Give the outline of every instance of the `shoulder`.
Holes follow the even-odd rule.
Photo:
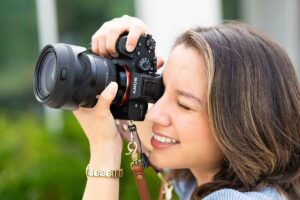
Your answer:
[[[285,198],[274,188],[266,188],[264,189],[259,191],[245,192],[240,192],[236,190],[230,189],[222,189],[214,192],[204,198],[203,200],[285,200]]]

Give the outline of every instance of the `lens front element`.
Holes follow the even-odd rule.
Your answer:
[[[57,76],[56,56],[54,52],[52,51],[48,51],[44,56],[44,57],[41,63],[38,74],[38,87],[40,95],[44,98],[47,98],[50,94],[54,88]]]

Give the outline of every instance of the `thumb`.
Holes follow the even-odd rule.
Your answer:
[[[164,63],[164,61],[162,57],[158,56],[158,53],[156,48],[155,50],[155,54],[157,58],[157,67],[158,69],[162,67]]]
[[[157,60],[157,67],[158,69],[162,67],[164,63],[164,60],[160,57],[158,55]]]
[[[98,97],[98,101],[96,105],[96,107],[101,107],[102,109],[105,108],[109,108],[109,107],[116,95],[118,90],[118,84],[115,82],[111,82],[102,92]]]

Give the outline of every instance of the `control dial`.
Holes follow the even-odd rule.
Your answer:
[[[138,65],[139,69],[140,69],[145,72],[149,72],[151,69],[152,68],[151,63],[149,58],[145,57],[144,57],[140,59],[138,63]]]

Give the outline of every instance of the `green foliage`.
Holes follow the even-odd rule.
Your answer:
[[[78,0],[65,0],[63,1],[57,1],[58,14],[59,28],[60,41],[68,43],[74,43],[79,45],[86,46],[90,43],[91,37],[103,23],[114,18],[119,17],[125,14],[130,15],[134,15],[134,9],[133,0],[101,0],[103,1],[95,0],[88,0],[84,1]]]
[[[240,0],[222,0],[222,7],[223,19],[226,20],[239,20],[241,18],[240,9]]]
[[[9,107],[9,109],[14,108],[16,104],[19,104],[18,108],[22,108],[33,95],[29,96],[29,91],[32,91],[32,75],[36,57],[38,53],[38,36],[36,22],[35,1],[33,0],[22,1],[16,0],[0,0],[0,22],[1,26],[0,37],[0,43],[1,47],[0,56],[1,63],[0,68],[1,71],[0,76],[0,106],[3,110]],[[23,103],[21,99],[26,99]]]
[[[47,132],[43,125],[43,121],[37,116],[26,114],[19,115],[16,119],[4,114],[0,114],[0,128],[1,132],[0,137],[1,144],[0,149],[0,200],[23,199],[33,200],[40,199],[46,200],[51,199],[81,199],[84,189],[86,181],[85,168],[89,160],[88,142],[77,122],[70,112],[64,112],[65,122],[63,132],[54,134]],[[120,184],[120,200],[139,199],[137,190],[130,167],[130,158],[124,155],[126,151],[126,144],[124,144],[122,167],[124,170],[124,175],[121,179]],[[146,178],[151,196],[151,199],[157,199],[160,185],[160,181],[156,176],[152,169],[146,169]]]
[[[85,177],[84,171],[87,160],[87,144],[79,143],[70,144],[75,141],[67,141],[67,134],[63,133],[57,134],[49,134],[42,125],[42,121],[25,114],[21,115],[16,119],[10,119],[6,116],[2,114],[0,118],[1,141],[0,152],[1,161],[0,164],[0,199],[79,199],[84,189]],[[80,138],[76,138],[85,141],[82,133]]]

